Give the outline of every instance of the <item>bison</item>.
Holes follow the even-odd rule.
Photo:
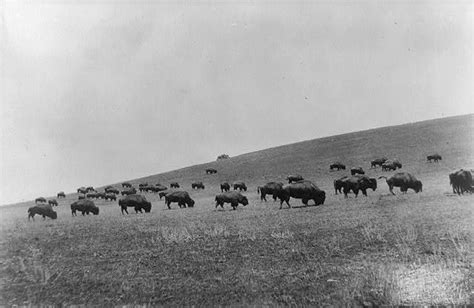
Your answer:
[[[52,200],[48,200],[48,204],[52,206],[58,206],[58,202],[54,199],[50,199]]]
[[[143,209],[148,214],[151,210],[152,205],[151,204],[144,196],[135,194],[132,194],[120,199],[118,203],[121,208],[121,212],[123,215],[125,211],[128,214],[127,206],[128,207],[134,207],[136,213],[140,212],[141,214]]]
[[[422,182],[418,180],[414,176],[409,173],[405,172],[401,172],[393,175],[392,177],[388,178],[384,176],[379,177],[379,179],[381,178],[385,178],[387,183],[389,187],[390,192],[394,195],[393,188],[396,187],[400,187],[400,191],[406,194],[408,189],[412,189],[417,193],[422,191]]]
[[[344,182],[348,180],[348,178],[349,177],[345,176],[335,180],[334,179],[334,183],[335,193],[337,196],[338,192],[341,193],[341,189],[343,188],[344,184]]]
[[[226,203],[230,203],[233,209],[234,210],[235,210],[239,203],[245,206],[248,205],[248,201],[247,197],[243,195],[239,192],[233,191],[229,191],[231,192],[226,192],[218,195],[217,194],[215,198],[216,204],[216,208],[220,205],[222,209],[225,202]]]
[[[235,190],[239,189],[239,191],[247,191],[247,187],[245,183],[240,181],[241,182],[234,182],[233,185],[233,189]]]
[[[203,183],[201,182],[194,182],[191,185],[193,190],[194,189],[205,189],[205,187]]]
[[[212,168],[209,168],[205,170],[206,174],[213,174],[217,173],[217,170]]]
[[[78,200],[83,200],[87,197],[85,195],[78,195]]]
[[[35,199],[35,203],[45,203],[48,201],[43,197],[39,197]]]
[[[85,187],[81,187],[77,189],[77,193],[86,194],[87,194],[88,191],[87,190]]]
[[[283,188],[283,183],[279,182],[268,182],[268,183],[261,187],[257,187],[257,191],[260,195],[261,201],[267,201],[266,199],[266,195],[272,195],[275,202],[277,198],[277,197],[275,193]]]
[[[108,200],[112,201],[116,201],[116,199],[117,199],[115,194],[111,193],[107,193],[104,195],[104,199],[107,201]]]
[[[171,182],[173,183],[170,183],[170,187],[173,188],[180,188],[180,187],[179,183],[175,182]]]
[[[346,166],[340,162],[334,162],[334,163],[330,165],[330,170],[336,169],[338,170],[342,170],[340,169],[345,170],[346,168]]]
[[[290,175],[286,178],[288,181],[288,183],[297,182],[305,179],[300,175]]]
[[[382,164],[386,162],[388,159],[385,157],[381,158],[379,158],[371,161],[371,168],[376,168],[378,166],[382,166]]]
[[[53,210],[51,205],[47,204],[39,204],[41,205],[36,205],[28,209],[28,220],[30,220],[30,218],[34,220],[34,217],[37,213],[37,215],[41,215],[44,220],[47,216],[48,217],[52,219],[57,219],[57,213]]]
[[[105,193],[119,194],[119,190],[113,187],[107,187],[104,189]]]
[[[178,203],[179,207],[194,207],[195,201],[189,196],[188,192],[184,191],[176,191],[172,192],[169,192],[165,197],[165,202],[169,210],[170,208],[171,210],[170,204],[175,202]]]
[[[126,190],[124,190],[121,192],[122,196],[125,195],[130,195],[135,194],[137,193],[136,189],[132,187],[133,188],[130,188]]]
[[[95,205],[93,201],[89,200],[80,200],[71,204],[70,209],[71,207],[72,216],[77,216],[76,211],[80,211],[84,216],[85,214],[89,215],[89,213],[93,213],[94,215],[98,215],[99,213],[99,208]]]
[[[221,192],[225,192],[224,191],[228,192],[230,189],[230,184],[227,182],[225,182],[221,184],[220,185]]]
[[[317,205],[325,204],[324,203],[326,197],[325,192],[319,189],[315,184],[310,181],[298,181],[300,182],[287,184],[281,189],[277,191],[275,195],[280,199],[280,210],[282,207],[283,202],[287,202],[288,207],[292,208],[289,203],[290,197],[298,199],[302,199],[303,204],[308,205],[308,200],[313,200],[316,206]]]
[[[132,186],[133,185],[127,182],[123,182],[125,183],[122,183],[122,188],[131,188]]]
[[[472,192],[473,190],[472,184],[473,185],[472,175],[470,171],[462,169],[461,169],[457,171],[450,174],[449,173],[450,185],[452,185],[453,191],[453,193],[457,193],[459,195],[464,194],[464,192]]]
[[[158,184],[155,185],[154,191],[157,192],[164,191],[168,189],[167,187],[158,183]]]
[[[359,191],[362,191],[363,195],[367,197],[367,189],[371,188],[374,192],[377,187],[377,180],[374,178],[370,178],[364,175],[356,175],[342,181],[343,192],[346,199],[348,194],[351,190],[357,198]]]
[[[65,198],[66,196],[64,192],[62,191],[57,193],[57,198]]]
[[[359,174],[364,175],[365,173],[363,169],[361,168],[363,167],[353,167],[355,168],[351,168],[351,175],[354,175]]]
[[[387,161],[382,164],[382,171],[396,170],[398,168],[402,168],[402,164],[397,160],[392,160],[394,161]]]
[[[430,162],[435,161],[433,162],[438,162],[439,160],[443,160],[442,159],[441,155],[440,155],[436,153],[437,154],[429,155],[427,157],[427,161]]]
[[[86,188],[86,192],[95,192],[97,191],[93,188],[95,187],[90,186]]]

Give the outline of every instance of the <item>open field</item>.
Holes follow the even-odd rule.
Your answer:
[[[199,165],[131,181],[136,186],[142,182],[168,184],[177,180],[197,202],[194,208],[179,209],[175,203],[169,211],[156,194],[144,193],[153,205],[151,213],[121,215],[117,202],[95,201],[100,208],[100,215],[71,217],[69,205],[78,195],[69,193],[66,199],[59,199],[58,220],[44,220],[37,216],[34,222],[27,221],[27,209],[33,202],[0,208],[0,304],[108,304],[205,305],[213,304],[298,305],[465,304],[474,303],[473,272],[474,195],[452,195],[448,174],[457,168],[474,168],[474,115],[468,115],[384,128],[313,140],[242,155],[226,160]],[[368,197],[335,195],[332,182],[350,171],[329,171],[329,164],[339,159],[349,167],[362,166],[371,178],[395,173],[370,168],[370,160],[381,156],[399,159],[403,164],[402,171],[410,172],[423,182],[423,192],[391,195],[384,180],[379,179],[377,191],[368,191]],[[284,181],[286,175],[299,173],[327,192],[325,205],[303,207],[298,199],[289,201],[295,208],[279,210],[279,202],[261,202],[255,188],[271,180]],[[228,204],[223,211],[215,209],[214,198],[222,181],[244,180],[250,189],[247,193],[250,204],[233,212]],[[436,151],[444,157],[439,163],[426,163],[426,156]],[[191,191],[190,182],[201,179],[207,187],[201,191]],[[217,175],[205,175],[204,168],[217,168]]]

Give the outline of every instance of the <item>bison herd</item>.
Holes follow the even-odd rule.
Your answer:
[[[152,205],[145,196],[137,194],[137,190],[129,182],[123,182],[121,191],[112,186],[105,187],[103,192],[98,192],[92,187],[81,187],[76,190],[79,194],[78,199],[70,205],[72,216],[76,216],[78,211],[85,215],[99,215],[99,209],[91,199],[101,199],[115,201],[120,193],[123,197],[117,201],[122,214],[128,214],[128,208],[133,207],[136,213],[150,213]],[[301,175],[296,174],[287,176],[288,185],[281,182],[269,182],[262,186],[257,186],[257,192],[260,196],[261,201],[267,201],[266,195],[271,195],[274,201],[280,200],[280,210],[285,202],[290,209],[290,198],[299,199],[306,206],[310,201],[315,205],[323,205],[326,199],[326,193],[309,180],[305,180]],[[350,174],[334,180],[335,195],[343,193],[346,199],[351,192],[357,197],[360,191],[366,197],[368,190],[376,191],[377,187],[377,179],[366,175],[362,167],[354,167],[350,169]],[[195,202],[187,192],[182,190],[170,190],[165,186],[159,183],[152,185],[143,182],[137,187],[140,192],[158,193],[160,200],[164,197],[167,208],[171,209],[171,203],[177,203],[180,208],[194,208]],[[249,189],[243,181],[237,181],[231,184],[227,182],[220,183],[221,193],[216,195],[215,200],[216,208],[227,203],[235,210],[240,203],[244,206],[249,204],[248,198],[241,194]],[[422,182],[408,172],[398,172],[391,176],[379,176],[378,179],[385,179],[389,189],[390,193],[394,195],[393,188],[398,187],[402,193],[407,193],[408,189],[412,189],[415,193],[422,192]],[[471,171],[462,169],[448,175],[454,194],[472,193],[474,191]],[[35,215],[57,219],[57,213],[53,210],[53,206],[58,206],[58,202],[54,199],[49,200],[41,197],[35,199],[36,205],[28,209],[28,220],[33,219]],[[370,161],[371,168],[381,167],[382,171],[393,171],[403,167],[399,160],[390,160],[384,157]],[[330,170],[345,170],[346,166],[340,162],[336,162],[330,165]],[[438,154],[427,156],[427,162],[438,162],[443,158]],[[191,184],[192,189],[205,189],[205,185],[200,180]],[[180,185],[176,182],[171,182],[170,188],[179,189]],[[206,169],[206,174],[215,174],[218,170],[212,169]],[[65,193],[61,191],[57,194],[57,198],[66,198]]]

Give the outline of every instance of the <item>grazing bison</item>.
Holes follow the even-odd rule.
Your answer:
[[[105,200],[116,201],[116,199],[117,199],[115,194],[113,193],[106,193],[104,197]]]
[[[268,182],[268,183],[261,187],[257,187],[257,191],[260,195],[261,201],[267,201],[266,196],[267,195],[272,195],[275,202],[277,198],[277,197],[275,193],[283,188],[283,183],[279,182]]]
[[[119,194],[120,193],[119,190],[113,187],[107,187],[104,189],[105,193]]]
[[[345,176],[335,180],[334,179],[334,183],[335,193],[337,196],[338,192],[341,193],[341,189],[343,188],[344,184],[344,182],[348,180],[348,178],[349,177]]]
[[[286,178],[288,181],[288,183],[297,182],[305,179],[300,175],[290,175]]]
[[[125,195],[130,195],[135,194],[137,193],[136,189],[132,187],[133,188],[130,188],[126,190],[124,190],[121,192],[122,196]]]
[[[170,192],[166,191],[161,191],[160,193],[159,191],[159,196],[160,200],[163,199],[161,198],[165,196]]]
[[[171,182],[173,183],[170,183],[170,187],[173,188],[180,188],[180,187],[179,183],[175,182]]]
[[[473,184],[472,175],[470,171],[462,169],[461,169],[457,171],[450,174],[449,173],[450,185],[452,185],[453,191],[453,193],[457,193],[459,195],[464,194],[464,192],[473,192],[473,188],[472,186]]]
[[[213,174],[217,173],[217,170],[212,168],[209,168],[205,170],[206,172],[206,174]]]
[[[78,200],[83,200],[87,197],[84,195],[79,195],[78,198]]]
[[[158,184],[155,185],[155,192],[157,192],[164,191],[168,189],[167,187],[158,183]]]
[[[342,184],[343,192],[346,199],[348,194],[351,190],[355,195],[357,198],[359,191],[362,191],[363,195],[367,197],[367,189],[371,188],[374,192],[375,191],[377,187],[377,180],[374,178],[369,178],[368,176],[362,175],[356,175],[342,181]]]
[[[194,189],[205,189],[205,187],[203,183],[201,182],[194,182],[191,185],[193,190]]]
[[[387,183],[389,187],[390,192],[394,195],[393,188],[396,187],[400,187],[400,191],[404,193],[406,193],[409,188],[414,190],[417,193],[422,191],[422,182],[418,180],[414,176],[409,173],[405,172],[401,172],[393,175],[392,177],[388,178],[384,176],[378,177],[381,178],[385,178]]]
[[[37,215],[35,214],[40,215],[45,219],[45,217],[48,217],[52,219],[57,219],[57,213],[53,210],[51,205],[47,204],[39,204],[41,205],[36,205],[28,209],[28,219],[29,221],[31,217],[34,221],[34,216]]]
[[[58,202],[54,199],[50,199],[52,200],[48,200],[48,204],[52,206],[58,206]]]
[[[363,167],[353,167],[355,168],[351,168],[351,175],[354,175],[359,174],[364,175],[365,173],[363,169],[361,168]]]
[[[125,183],[122,183],[122,187],[125,188],[131,188],[132,186],[133,185],[127,182],[123,182]]]
[[[386,162],[388,159],[385,157],[381,158],[379,158],[372,161],[371,162],[371,168],[376,168],[378,166],[382,166],[382,164]]]
[[[215,198],[216,204],[216,208],[220,205],[222,209],[225,202],[226,203],[230,203],[233,209],[234,210],[235,210],[239,203],[244,205],[244,206],[248,205],[248,200],[246,196],[244,196],[239,192],[233,191],[229,191],[231,192],[227,192],[217,195]]]
[[[287,184],[280,190],[276,191],[276,195],[280,200],[280,210],[282,207],[283,202],[287,202],[288,207],[292,208],[289,203],[290,197],[298,199],[302,199],[303,204],[308,205],[308,200],[313,200],[316,205],[324,204],[325,198],[325,192],[319,189],[315,184],[310,181],[298,181],[300,182]]]
[[[239,189],[239,191],[247,191],[247,187],[245,183],[240,181],[241,182],[234,182],[233,185],[233,189],[235,190]]]
[[[128,207],[134,207],[136,213],[140,212],[141,214],[143,209],[148,214],[151,210],[152,205],[151,204],[144,196],[135,194],[131,194],[119,200],[119,205],[121,208],[121,212],[123,215],[125,211],[128,214],[127,206]]]
[[[85,214],[89,215],[89,213],[93,213],[94,215],[98,215],[99,213],[99,208],[95,205],[93,201],[89,200],[80,200],[71,204],[71,208],[72,216],[77,216],[76,211],[80,211],[84,216]]]
[[[85,187],[81,187],[77,189],[77,193],[86,194],[87,194],[88,191],[87,190]]]
[[[330,170],[336,169],[338,170],[342,170],[340,169],[345,170],[346,168],[346,166],[340,162],[334,162],[334,163],[330,165]]]
[[[86,192],[95,192],[97,191],[93,188],[95,187],[90,186],[86,188]]]
[[[60,192],[58,192],[57,197],[58,198],[65,198],[66,196],[64,192],[62,191]]]
[[[230,158],[230,156],[226,154],[222,154],[218,156],[217,159],[217,160],[228,159]]]
[[[438,162],[439,160],[443,160],[442,159],[441,155],[437,154],[432,154],[434,155],[428,155],[427,157],[427,161],[430,162],[435,161],[433,162]]]
[[[392,160],[394,161],[387,161],[382,164],[382,171],[386,171],[395,170],[398,168],[402,168],[402,164],[397,160]]]
[[[168,208],[171,209],[170,204],[173,203],[178,203],[179,207],[193,207],[195,203],[195,201],[189,196],[188,192],[184,191],[172,191],[174,192],[169,192],[165,197],[165,202]]]
[[[48,201],[43,197],[39,197],[35,199],[35,203],[45,203]]]
[[[230,184],[227,182],[223,182],[225,183],[220,184],[221,192],[225,192],[224,191],[228,192],[230,189]]]
[[[86,196],[86,198],[97,198],[97,193],[87,193]]]

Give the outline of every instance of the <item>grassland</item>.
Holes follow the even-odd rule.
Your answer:
[[[195,208],[168,210],[155,194],[145,194],[153,204],[152,213],[121,216],[117,202],[96,201],[101,211],[99,216],[71,217],[69,204],[78,197],[74,193],[59,201],[58,220],[27,222],[26,210],[33,202],[0,208],[0,304],[73,304],[106,305],[141,304],[162,305],[363,305],[466,304],[473,303],[473,195],[455,196],[449,186],[448,173],[457,168],[473,166],[473,116],[469,115],[372,130],[314,140],[242,155],[231,159],[195,166],[131,181],[168,184],[175,180],[188,190],[196,201]],[[335,160],[343,161],[349,166],[363,166],[370,176],[393,174],[369,168],[370,160],[381,155],[402,160],[404,170],[417,176],[424,183],[423,192],[392,196],[383,180],[378,181],[379,187],[367,197],[349,198],[333,194],[332,181],[348,171],[330,172],[328,165]],[[295,208],[279,210],[279,203],[260,202],[255,187],[271,180],[282,180],[290,173],[298,173],[313,181],[328,194],[324,205],[303,207],[297,199],[290,201]],[[215,209],[213,198],[219,192],[218,185],[225,181],[244,180],[251,189],[246,193],[251,204],[232,211],[229,205],[225,210]],[[425,163],[425,156],[434,152],[440,153],[444,157],[440,163]],[[204,191],[191,191],[190,182],[201,179],[207,186]],[[203,170],[208,167],[217,168],[217,175],[206,175]]]

